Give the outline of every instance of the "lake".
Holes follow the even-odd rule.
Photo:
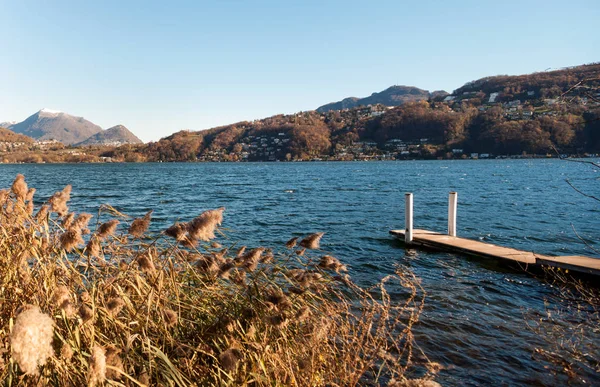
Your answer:
[[[415,332],[417,342],[430,359],[445,366],[436,379],[444,385],[467,385],[562,384],[568,380],[553,376],[542,361],[531,359],[536,347],[552,350],[550,345],[525,326],[525,320],[564,306],[556,288],[529,274],[484,260],[444,253],[406,251],[387,231],[404,225],[404,192],[414,193],[414,227],[446,231],[448,191],[458,191],[457,235],[550,255],[595,255],[577,236],[574,230],[596,248],[600,247],[600,203],[578,194],[564,179],[588,194],[600,196],[600,171],[591,165],[557,160],[459,160],[436,161],[299,163],[221,163],[18,165],[0,165],[0,179],[3,187],[9,187],[17,172],[24,174],[30,187],[37,187],[36,199],[39,204],[67,184],[73,185],[71,210],[96,214],[100,204],[106,203],[127,214],[138,217],[153,208],[153,228],[162,230],[177,220],[189,220],[208,208],[226,207],[224,226],[227,239],[221,238],[222,244],[238,242],[250,246],[282,247],[290,237],[323,231],[322,248],[348,265],[352,276],[362,284],[371,284],[394,271],[396,264],[407,266],[420,278],[427,295],[425,308]],[[583,374],[588,384],[600,383],[600,377],[590,372]],[[583,324],[587,334],[599,336]]]

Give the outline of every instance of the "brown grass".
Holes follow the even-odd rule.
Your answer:
[[[546,343],[543,347],[536,347],[532,355],[532,359],[545,363],[544,368],[555,377],[566,376],[569,383],[580,384],[587,384],[593,382],[592,378],[600,373],[600,343],[597,336],[600,331],[600,290],[596,284],[591,284],[569,274],[568,270],[557,268],[545,268],[543,275],[538,278],[556,289],[558,302],[545,302],[545,310],[543,314],[537,311],[526,311],[524,316],[527,327]]]
[[[337,259],[311,257],[309,252],[301,256],[290,250],[282,253],[261,247],[235,252],[232,246],[218,250],[210,245],[197,245],[199,240],[211,241],[223,219],[223,209],[207,211],[185,224],[177,225],[158,235],[147,235],[151,213],[128,224],[126,218],[107,220],[88,235],[84,232],[90,219],[88,215],[71,215],[67,230],[61,225],[68,213],[70,186],[54,195],[35,217],[26,209],[32,201],[23,178],[19,176],[0,204],[0,334],[4,350],[0,350],[0,378],[9,386],[30,385],[83,386],[88,385],[163,385],[342,386],[417,383],[406,378],[416,365],[412,329],[423,307],[424,292],[414,275],[399,269],[372,288],[365,289],[354,284],[349,276],[337,274],[346,267]],[[37,319],[33,324],[43,324],[42,339],[27,336],[31,315]],[[315,248],[322,235],[304,238],[306,247]],[[102,206],[98,216],[121,215],[108,206]],[[431,382],[433,374],[420,372],[418,381]],[[393,300],[387,290],[390,285],[402,290]],[[182,244],[184,232],[193,243]]]

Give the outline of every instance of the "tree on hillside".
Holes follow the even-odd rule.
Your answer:
[[[148,144],[143,151],[149,160],[162,161],[191,161],[196,160],[198,154],[202,151],[204,142],[203,136],[195,132],[184,130],[162,139],[157,142]]]
[[[228,149],[232,148],[235,143],[246,133],[245,129],[237,126],[232,126],[217,134],[216,136],[212,141],[210,145],[210,149],[214,150],[221,149]]]
[[[321,121],[320,124],[310,125],[298,125],[293,128],[291,132],[291,139],[290,150],[295,156],[302,157],[305,155],[314,157],[329,153],[331,147],[330,134],[329,128]]]

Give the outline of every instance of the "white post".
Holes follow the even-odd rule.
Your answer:
[[[405,243],[408,244],[412,243],[413,237],[413,193],[406,193],[405,196]]]
[[[457,192],[449,192],[448,215],[448,235],[451,236],[456,237],[456,229],[457,207]]]

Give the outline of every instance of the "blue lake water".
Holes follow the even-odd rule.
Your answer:
[[[17,173],[25,174],[29,186],[37,188],[36,198],[40,203],[68,183],[73,186],[71,208],[78,212],[96,213],[99,205],[106,203],[129,215],[138,216],[153,208],[153,228],[165,228],[178,219],[189,220],[204,210],[226,206],[224,227],[229,241],[250,245],[282,246],[290,237],[325,231],[322,248],[347,263],[354,278],[363,283],[372,283],[393,272],[396,264],[406,265],[420,278],[427,293],[426,306],[416,331],[417,342],[430,359],[445,366],[437,380],[446,385],[506,385],[523,384],[554,385],[566,382],[551,375],[541,362],[532,360],[533,348],[549,345],[525,327],[524,316],[534,313],[545,314],[545,308],[560,308],[561,302],[555,288],[528,274],[492,262],[444,253],[407,251],[387,233],[391,229],[404,227],[404,192],[414,193],[414,227],[446,231],[448,191],[458,191],[458,235],[550,255],[594,255],[576,235],[573,229],[596,248],[600,247],[600,204],[575,192],[564,180],[569,179],[576,187],[591,195],[600,196],[600,170],[589,165],[557,160],[467,160],[463,161],[433,161],[318,163],[210,163],[64,165],[0,165],[0,185],[8,188]],[[591,372],[585,375],[588,384],[600,383],[600,377]]]

